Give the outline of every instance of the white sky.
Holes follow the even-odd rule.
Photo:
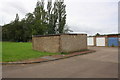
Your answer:
[[[72,30],[75,32],[83,32],[89,34],[87,35],[92,35],[97,33],[106,34],[114,33],[118,33],[118,1],[120,0],[65,0],[67,15],[67,24],[70,28]],[[24,18],[26,13],[31,12],[33,12],[34,9],[36,4],[37,0],[1,0],[0,3],[0,25],[6,24],[15,19],[16,12],[17,14],[18,12],[20,19]],[[46,2],[48,1],[46,0],[45,0]]]

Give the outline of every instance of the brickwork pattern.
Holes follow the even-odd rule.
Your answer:
[[[87,49],[87,35],[85,34],[62,34],[64,35],[54,36],[46,36],[42,37],[44,36],[40,37],[33,37],[32,40],[33,49],[38,51],[49,52],[53,53],[60,52],[72,52],[81,50],[86,49]]]

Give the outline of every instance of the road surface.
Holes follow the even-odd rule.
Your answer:
[[[100,47],[90,47],[90,49],[95,50],[96,50],[96,52],[84,55],[78,56],[73,57],[65,59],[54,61],[42,63],[33,64],[17,65],[3,65],[3,78],[118,78],[118,48],[114,48]]]

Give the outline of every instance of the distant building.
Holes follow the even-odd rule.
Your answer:
[[[120,44],[119,45],[120,41],[120,37],[119,36],[120,34],[109,34],[107,35],[100,35],[92,36],[88,36],[87,41],[88,46],[119,46]]]

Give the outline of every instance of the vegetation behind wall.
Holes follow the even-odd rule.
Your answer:
[[[69,31],[69,29],[70,28],[66,27],[66,5],[65,5],[63,0],[61,1],[62,0],[57,0],[53,3],[52,4],[52,0],[48,0],[47,5],[47,9],[45,9],[44,0],[40,0],[42,1],[38,1],[34,10],[35,11],[31,13],[27,13],[25,17],[21,20],[19,20],[19,16],[20,15],[16,14],[16,17],[14,21],[12,21],[8,24],[3,25],[2,28],[3,38],[2,36],[4,42],[5,41],[16,41],[18,42],[23,41],[25,42],[31,40],[33,34],[34,35],[41,35],[56,34],[65,33]]]

